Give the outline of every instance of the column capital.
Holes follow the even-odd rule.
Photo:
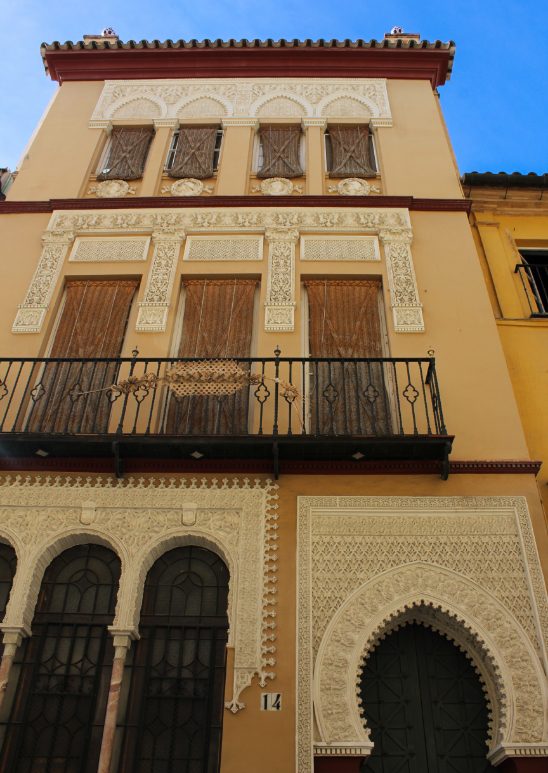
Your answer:
[[[302,120],[302,128],[314,127],[318,127],[324,130],[327,124],[327,118],[309,117],[303,117]]]
[[[257,118],[249,117],[240,117],[236,118],[222,118],[222,128],[237,127],[248,127],[252,128],[257,129],[259,125],[259,121]]]
[[[295,228],[277,227],[270,227],[265,229],[265,238],[270,242],[280,241],[293,243],[294,244],[299,240],[299,230]]]
[[[179,118],[155,118],[153,121],[154,127],[155,129],[164,128],[168,128],[179,129]]]
[[[153,244],[157,244],[160,242],[181,242],[186,238],[186,233],[183,229],[171,230],[167,229],[163,231],[161,228],[153,231],[151,236]]]

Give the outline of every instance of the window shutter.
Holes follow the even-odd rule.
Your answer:
[[[301,130],[300,126],[293,125],[289,126],[265,126],[260,128],[259,134],[263,152],[263,161],[261,169],[257,173],[258,178],[269,178],[274,177],[293,178],[303,176],[303,171],[299,160],[300,150]]]
[[[379,307],[381,284],[378,280],[306,280],[304,284],[308,292],[310,353],[311,357],[348,359],[353,358],[383,358],[382,329]],[[389,408],[383,363],[367,363],[339,362],[335,359],[331,362],[311,365],[313,382],[311,402],[313,431],[325,434],[381,435],[389,431]]]
[[[52,358],[36,376],[43,389],[38,388],[37,394],[41,395],[31,408],[26,431],[63,433],[72,432],[96,434],[107,431],[110,412],[109,394],[104,390],[115,382],[118,369],[117,363],[85,362],[91,358],[116,358],[120,356],[132,300],[138,284],[137,280],[71,280],[66,283],[64,306],[49,357]],[[75,362],[55,362],[54,358],[75,358]]]
[[[179,136],[172,163],[167,175],[173,178],[182,178],[189,177],[199,179],[204,179],[212,177],[214,170],[214,156],[216,136],[219,127],[180,127]]]
[[[255,290],[258,285],[257,280],[234,279],[215,279],[211,280],[188,280],[184,281],[185,301],[182,335],[178,356],[182,358],[192,357],[214,359],[247,358],[250,354],[253,320]],[[170,399],[165,432],[178,434],[207,434],[248,433],[248,411],[249,389],[244,388],[230,396],[193,396]],[[249,368],[249,364],[239,363],[241,369]]]
[[[118,179],[125,180],[132,180],[142,178],[149,148],[154,134],[153,128],[137,128],[117,127],[112,130],[110,151],[104,167],[97,176],[98,180]]]
[[[329,128],[332,149],[332,160],[329,177],[355,177],[360,178],[374,176],[376,172],[371,150],[369,126],[333,126]]]

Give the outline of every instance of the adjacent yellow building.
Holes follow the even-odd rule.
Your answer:
[[[60,85],[0,206],[3,256],[0,313],[0,465],[0,598],[4,650],[0,666],[0,770],[332,773],[339,771],[542,771],[548,755],[546,524],[535,478],[542,448],[534,445],[478,257],[468,210],[436,94],[453,69],[454,44],[423,41],[396,28],[381,41],[120,41],[113,32],[41,48],[46,70]]]

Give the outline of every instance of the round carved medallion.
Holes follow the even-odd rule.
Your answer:
[[[183,178],[178,180],[171,185],[171,194],[175,196],[200,196],[204,190],[204,185],[201,180],[193,178]]]
[[[347,178],[340,181],[337,186],[338,193],[342,195],[368,195],[372,192],[378,192],[378,187],[369,185],[367,181],[359,178]]]
[[[274,178],[269,178],[262,181],[260,185],[261,192],[266,195],[288,195],[292,193],[294,186],[290,179],[276,177]]]
[[[95,188],[95,193],[97,197],[106,198],[114,198],[123,197],[132,192],[127,181],[114,179],[112,180],[107,180],[99,182]]]

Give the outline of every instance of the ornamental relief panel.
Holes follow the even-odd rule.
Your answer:
[[[301,233],[311,232],[316,240],[316,253],[334,254],[333,247],[327,246],[335,231],[353,238],[357,235],[373,244],[378,236],[384,248],[395,328],[396,332],[423,332],[424,324],[411,253],[412,233],[408,209],[349,208],[338,212],[328,208],[295,208],[220,209],[215,211],[199,209],[175,209],[127,211],[56,211],[43,238],[44,247],[37,270],[14,323],[13,332],[40,332],[66,254],[76,235],[129,238],[134,234],[153,236],[154,250],[143,300],[139,308],[137,330],[144,332],[162,332],[166,327],[177,265],[185,233],[206,233],[212,238],[223,235],[265,234],[269,244],[265,330],[283,332],[294,330],[295,286],[295,243]],[[326,241],[325,251],[317,247],[323,233]]]
[[[392,126],[392,120],[385,79],[320,78],[232,79],[203,79],[107,81],[90,121],[90,128],[103,128],[109,120],[130,119],[218,118],[231,117],[358,117],[377,126]]]
[[[496,763],[520,749],[526,754],[548,754],[546,651],[548,640],[548,601],[524,498],[300,497],[299,502],[298,568],[299,688],[299,773],[311,772],[312,755],[369,755],[372,745],[359,709],[358,688],[362,663],[381,638],[410,619],[438,629],[469,655],[485,687],[491,711],[490,755]],[[317,735],[313,734],[310,694],[313,690]]]
[[[138,632],[142,592],[146,575],[155,560],[164,552],[182,544],[198,544],[217,552],[227,564],[230,574],[229,601],[229,645],[235,649],[234,688],[225,705],[234,713],[245,706],[239,696],[257,675],[261,684],[274,677],[276,628],[275,623],[277,558],[276,487],[269,482],[241,480],[133,479],[123,482],[105,478],[33,477],[0,479],[0,537],[14,546],[18,559],[17,571],[4,620],[0,627],[6,632],[17,630],[28,634],[43,573],[53,558],[68,547],[88,541],[100,543],[112,548],[121,558],[122,569],[113,631]]]

